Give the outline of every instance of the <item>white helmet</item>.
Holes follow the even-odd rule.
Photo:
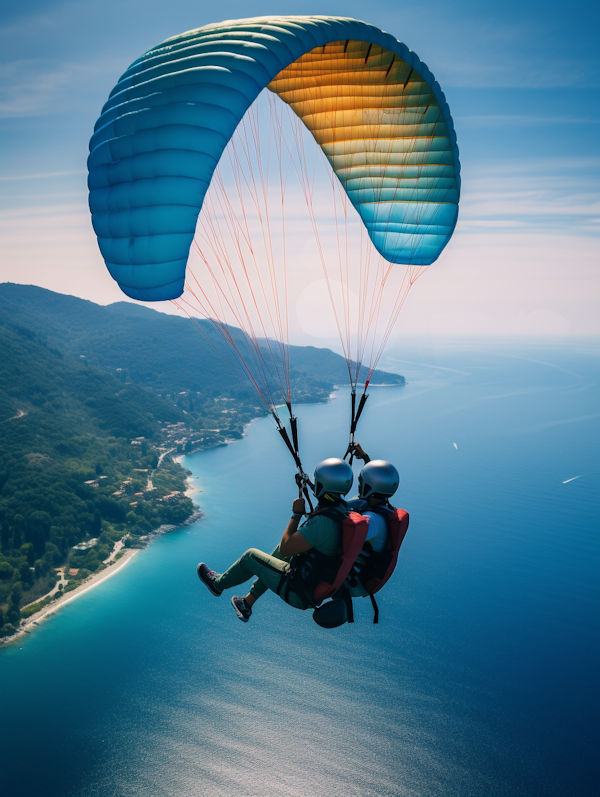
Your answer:
[[[346,495],[352,487],[353,481],[353,473],[351,468],[346,462],[341,459],[335,458],[328,458],[317,465],[314,474],[314,494],[319,500],[325,493],[330,492],[339,495]]]
[[[371,460],[362,469],[359,475],[358,481],[359,485],[359,498],[366,499],[372,496],[391,497],[397,490],[399,483],[399,474],[396,468],[389,462],[382,460]]]

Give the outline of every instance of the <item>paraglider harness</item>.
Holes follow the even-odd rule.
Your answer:
[[[341,542],[339,554],[333,556],[327,555],[313,548],[308,551],[293,556],[290,561],[290,567],[285,576],[281,581],[277,592],[286,602],[290,592],[296,593],[300,598],[305,609],[318,607],[327,598],[335,596],[341,589],[366,541],[368,530],[368,518],[350,510],[343,501],[333,501],[328,505],[319,507],[308,515],[309,519],[318,516],[328,517],[342,526]]]
[[[386,584],[396,567],[399,551],[409,525],[409,517],[407,512],[401,509],[397,509],[387,502],[384,506],[369,507],[368,511],[381,516],[385,519],[388,531],[386,543],[384,550],[380,552],[374,551],[370,543],[366,541],[358,560],[352,568],[345,586],[354,587],[360,583],[369,595],[374,611],[374,624],[378,623],[379,611],[374,595]],[[350,609],[349,619],[352,613]]]
[[[328,628],[354,621],[352,598],[348,589],[360,583],[369,595],[374,611],[374,624],[378,623],[379,611],[374,595],[386,584],[395,569],[401,544],[408,528],[409,516],[404,510],[394,508],[390,503],[375,507],[369,507],[368,511],[385,517],[388,532],[385,549],[380,552],[374,551],[367,539],[369,518],[350,509],[343,501],[330,499],[330,504],[313,509],[308,489],[314,486],[302,468],[298,447],[297,419],[293,416],[291,403],[288,403],[292,440],[277,417],[278,430],[297,466],[296,481],[300,496],[304,495],[311,509],[308,519],[319,515],[328,517],[342,525],[341,550],[337,556],[329,556],[313,548],[290,559],[289,569],[279,583],[277,592],[287,603],[290,592],[294,592],[301,599],[304,609],[314,608],[313,617],[318,624]],[[355,429],[367,399],[368,379],[357,409],[355,387],[351,393],[352,409],[350,440],[344,459],[350,454],[350,465],[353,458]],[[333,599],[329,604],[321,605],[328,597]],[[338,611],[343,602],[346,611]],[[361,566],[357,567],[359,557]]]
[[[292,412],[291,403],[287,403],[290,416],[291,440],[285,427],[279,422],[278,431],[295,461],[297,472],[295,478],[300,497],[304,496],[310,507],[309,519],[321,515],[328,517],[342,526],[341,543],[340,550],[337,555],[329,556],[313,548],[306,552],[291,557],[289,568],[279,584],[277,592],[287,603],[291,591],[300,598],[304,609],[317,607],[326,599],[335,595],[341,589],[367,538],[368,528],[368,519],[349,509],[344,501],[327,495],[327,503],[322,503],[314,509],[310,498],[309,489],[314,490],[314,486],[304,471],[301,462],[298,447],[297,419]]]
[[[374,625],[379,621],[379,610],[374,595],[385,585],[395,570],[401,545],[409,525],[408,513],[389,504],[367,509],[385,519],[388,531],[385,549],[379,552],[373,550],[371,543],[367,541],[369,518],[354,511],[341,502],[337,505],[318,508],[307,517],[322,515],[342,523],[341,552],[336,556],[329,556],[314,549],[291,557],[289,570],[280,583],[277,593],[286,601],[292,590],[302,599],[303,608],[316,608],[313,617],[318,624],[328,628],[348,622],[354,622],[352,599],[349,588],[361,584],[369,596],[374,610]],[[332,605],[344,603],[345,612],[338,607]],[[328,598],[332,598],[331,603],[322,603]]]

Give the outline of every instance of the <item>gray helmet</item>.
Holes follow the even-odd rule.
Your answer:
[[[396,468],[389,462],[382,460],[371,460],[362,469],[358,478],[360,498],[366,499],[373,496],[391,497],[397,490],[399,483],[399,474]]]
[[[328,458],[317,465],[314,474],[314,494],[318,499],[328,492],[340,495],[346,495],[352,487],[353,481],[353,473],[351,468],[346,462],[341,459],[335,458]]]

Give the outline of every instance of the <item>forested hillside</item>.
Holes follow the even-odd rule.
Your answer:
[[[166,314],[129,302],[122,302],[104,307],[78,298],[55,293],[38,287],[6,283],[0,285],[0,318],[29,328],[44,336],[63,351],[118,375],[122,379],[149,386],[159,392],[171,394],[188,391],[206,396],[225,396],[250,401],[249,394],[234,376],[219,352],[223,350],[222,340],[210,321],[199,321],[200,333],[192,321]],[[326,398],[336,384],[347,384],[348,373],[345,359],[328,349],[290,346],[290,366],[293,391],[297,401],[316,401]],[[375,370],[372,381],[376,383],[404,384],[404,377]],[[243,351],[247,345],[239,330],[229,329],[238,347]]]
[[[158,461],[158,450],[165,425],[181,423],[185,417],[181,410],[149,390],[133,384],[125,385],[110,375],[77,361],[45,343],[30,329],[0,325],[0,567],[0,636],[11,633],[20,620],[20,608],[49,591],[57,581],[56,568],[62,565],[78,571],[72,585],[100,567],[113,548],[114,542],[126,536],[128,545],[162,524],[178,524],[192,513],[192,502],[181,493],[185,488],[185,471],[169,458],[165,458],[149,489],[148,478]],[[96,543],[81,551],[73,550],[74,545],[96,539]],[[177,492],[176,500],[163,501],[163,496]]]
[[[32,286],[1,284],[0,297],[0,636],[12,633],[26,606],[48,592],[57,581],[56,568],[74,572],[67,589],[103,565],[117,539],[136,546],[140,538],[163,524],[178,524],[192,513],[192,502],[184,496],[185,472],[169,455],[204,448],[242,437],[244,425],[266,410],[255,402],[218,353],[222,340],[209,321],[200,322],[204,335],[189,321],[126,302],[106,307]],[[347,382],[346,360],[331,351],[309,347],[290,347],[292,389],[297,401],[325,401],[336,384]],[[375,371],[373,382],[403,385],[404,377]],[[228,330],[240,348],[247,345],[239,330]]]

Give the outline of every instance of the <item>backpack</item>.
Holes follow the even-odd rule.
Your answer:
[[[380,552],[373,551],[368,543],[364,546],[365,561],[364,565],[359,571],[353,570],[350,575],[350,582],[355,584],[359,581],[368,593],[374,610],[374,624],[378,623],[379,611],[374,596],[387,582],[393,573],[397,563],[400,547],[404,539],[409,523],[409,516],[406,511],[388,506],[373,507],[368,510],[385,518],[387,526],[388,533],[385,549]],[[347,605],[349,622],[353,622],[353,615],[351,605],[351,597],[348,592],[344,597]]]
[[[340,591],[366,541],[368,530],[368,518],[353,511],[342,512],[338,509],[330,508],[322,508],[315,511],[309,516],[323,515],[341,523],[342,529],[340,552],[335,556],[329,556],[320,552],[313,548],[306,552],[293,556],[290,561],[290,566],[286,580],[281,582],[280,587],[285,589],[284,600],[291,590],[301,596],[306,608],[314,608]]]

